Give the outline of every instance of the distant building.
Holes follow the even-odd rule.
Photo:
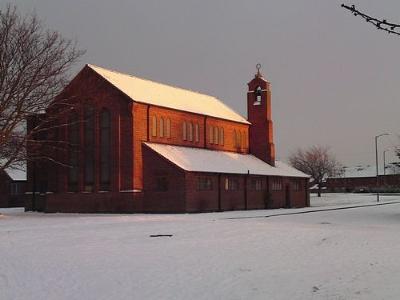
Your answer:
[[[400,191],[400,174],[396,174],[397,168],[393,166],[386,167],[385,173],[382,167],[379,171],[378,182],[376,176],[376,167],[371,165],[360,165],[353,167],[345,167],[339,176],[327,178],[326,183],[326,190],[329,192],[370,192],[378,190],[383,191]]]
[[[24,206],[24,195],[26,191],[27,180],[25,171],[17,170],[7,169],[4,171],[0,171],[0,207],[20,207]]]
[[[271,96],[270,83],[263,78],[259,71],[248,84],[247,101],[248,119],[244,118],[214,97],[150,81],[87,64],[56,100],[72,108],[55,123],[66,124],[46,134],[49,141],[60,139],[64,146],[39,156],[48,156],[63,164],[55,164],[48,160],[28,164],[28,178],[30,191],[40,192],[41,196],[28,203],[27,209],[35,209],[53,212],[198,212],[247,209],[290,207],[303,207],[309,205],[308,182],[309,176],[275,160],[271,111]],[[48,111],[42,118],[53,118],[56,113]],[[34,122],[34,118],[29,120],[28,127]]]

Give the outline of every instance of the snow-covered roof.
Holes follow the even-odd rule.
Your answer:
[[[309,176],[299,171],[280,161],[276,161],[276,166],[274,167],[250,154],[242,154],[231,152],[176,146],[152,143],[144,143],[150,148],[162,156],[182,169],[187,171],[198,172],[224,173],[235,174],[247,174],[258,175],[279,176],[298,177],[307,178]]]
[[[249,124],[247,120],[227,106],[215,97],[188,90],[167,85],[139,78],[134,76],[113,71],[93,65],[87,65],[89,67],[133,100],[137,102],[155,105],[175,109],[214,117],[242,123]]]
[[[5,171],[10,178],[15,181],[23,181],[27,180],[26,170],[12,169],[9,168],[5,170]]]
[[[337,176],[332,177],[334,178],[348,178],[369,177],[375,177],[376,175],[376,166],[374,165],[359,165],[357,166],[345,167],[343,168],[343,172]],[[391,175],[395,174],[394,169],[390,168],[390,166],[386,165],[386,170],[385,174],[387,175]],[[379,175],[383,175],[384,174],[383,169],[383,165],[379,165]]]

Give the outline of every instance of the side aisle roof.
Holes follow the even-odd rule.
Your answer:
[[[187,171],[196,172],[222,173],[233,174],[242,174],[259,175],[309,178],[310,176],[280,161],[276,161],[276,166],[274,167],[250,154],[243,154],[231,152],[211,150],[170,145],[153,143],[143,143],[148,147],[182,169]]]

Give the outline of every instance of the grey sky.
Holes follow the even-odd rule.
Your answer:
[[[272,83],[272,107],[276,148],[278,157],[285,159],[295,148],[318,144],[331,146],[338,159],[348,165],[374,162],[374,135],[387,131],[396,134],[400,133],[399,122],[400,103],[399,99],[400,77],[400,62],[399,57],[400,37],[391,36],[375,29],[369,24],[340,7],[342,1],[330,0],[260,0],[232,1],[210,0],[113,0],[13,0],[24,13],[35,9],[40,18],[44,19],[47,27],[58,30],[66,36],[76,38],[87,53],[78,69],[85,63],[91,63],[161,82],[179,86],[217,96],[241,114],[245,114],[247,83],[255,73],[255,65],[261,62],[263,75]],[[400,23],[400,4],[399,0],[377,1],[354,1],[346,4],[355,4],[362,10]],[[396,135],[382,138],[381,142],[382,148],[400,144]],[[388,160],[395,159],[390,152]]]

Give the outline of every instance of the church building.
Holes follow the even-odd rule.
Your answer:
[[[28,118],[28,131],[40,120],[49,120],[52,125],[42,136],[52,147],[43,147],[40,161],[29,161],[27,170],[29,195],[26,202],[26,210],[57,212],[179,213],[293,207],[304,207],[309,205],[308,181],[309,176],[275,159],[271,105],[271,85],[262,75],[259,70],[248,84],[247,101],[247,118],[241,116],[215,97],[143,79],[92,65],[86,65],[55,100],[53,105],[44,114]],[[28,144],[28,154],[38,150]]]

